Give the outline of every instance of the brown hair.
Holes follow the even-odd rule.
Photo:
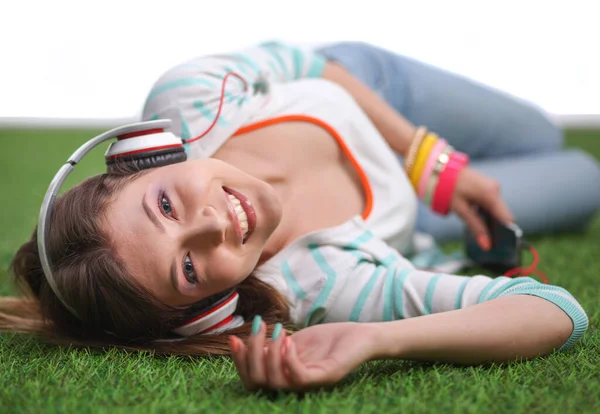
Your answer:
[[[114,347],[143,350],[152,350],[162,354],[203,355],[208,354],[225,354],[229,352],[227,337],[232,333],[246,339],[251,331],[251,318],[260,314],[269,325],[279,322],[289,325],[289,307],[283,296],[272,287],[250,275],[237,287],[240,297],[237,313],[247,321],[243,326],[221,334],[192,336],[180,341],[167,342],[157,341],[184,320],[183,310],[169,307],[161,303],[133,278],[118,259],[106,234],[100,225],[110,199],[130,180],[135,179],[136,175],[121,176],[104,174],[90,178],[59,197],[54,205],[49,227],[48,252],[57,284],[67,303],[74,308],[79,318],[70,313],[52,291],[43,272],[38,252],[36,232],[17,252],[11,264],[11,271],[17,284],[25,292],[25,297],[0,297],[0,330],[33,334],[55,343],[99,348]]]

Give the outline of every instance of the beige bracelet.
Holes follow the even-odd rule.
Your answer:
[[[419,126],[416,130],[413,136],[413,139],[409,148],[405,163],[405,170],[408,174],[412,168],[419,148],[424,138],[428,132],[427,128],[423,126]]]

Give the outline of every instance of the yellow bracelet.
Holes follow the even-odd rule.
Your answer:
[[[409,175],[412,184],[415,189],[418,187],[418,183],[426,162],[431,150],[437,141],[437,135],[433,133],[428,133],[419,148],[416,158],[414,166],[411,171]]]
[[[418,150],[420,146],[423,139],[428,131],[426,127],[421,126],[416,129],[414,134],[413,139],[409,148],[406,159],[405,166],[405,171],[409,174],[412,168]]]

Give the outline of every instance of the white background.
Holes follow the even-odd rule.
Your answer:
[[[99,120],[130,118],[138,115],[146,95],[156,77],[172,65],[196,55],[225,52],[266,40],[278,40],[307,44],[344,40],[366,41],[465,75],[536,103],[553,114],[600,114],[600,24],[597,0],[550,1],[416,0],[411,1],[265,0],[172,0],[68,1],[3,0],[0,4],[0,119],[27,117]]]

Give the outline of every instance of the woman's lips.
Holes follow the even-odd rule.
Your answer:
[[[226,196],[226,201],[231,217],[232,222],[235,229],[235,233],[237,234],[240,244],[244,244],[243,235],[243,231],[240,224],[235,208],[232,202],[229,198],[229,194],[226,190],[225,192]]]
[[[239,192],[227,187],[223,187],[225,192],[231,194],[237,198],[240,202],[242,208],[246,214],[248,222],[248,229],[246,234],[242,241],[242,244],[246,243],[252,234],[255,229],[257,220],[256,213],[255,209],[251,202],[246,196]],[[230,204],[233,214],[236,226],[241,240],[243,232],[240,225],[237,215],[234,210],[232,205]]]

